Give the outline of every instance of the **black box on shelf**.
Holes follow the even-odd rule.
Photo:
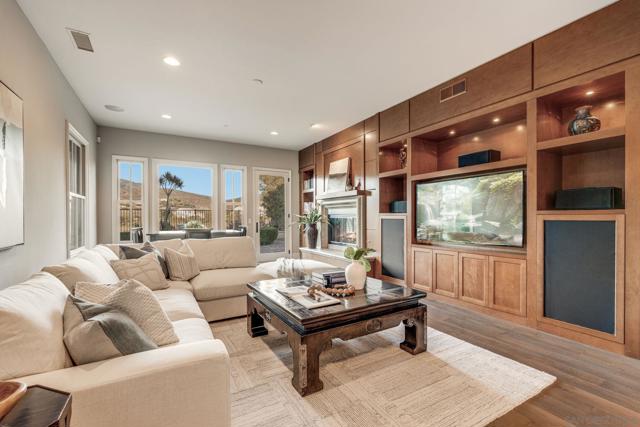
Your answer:
[[[622,189],[614,187],[591,187],[589,188],[570,189],[557,191],[555,195],[555,208],[566,210],[587,210],[610,209],[620,209],[624,207],[622,196]]]
[[[501,160],[500,151],[494,150],[487,150],[483,151],[458,156],[458,167],[462,167],[488,163],[497,161]]]
[[[396,200],[398,201],[394,201],[390,202],[390,206],[389,207],[390,213],[406,213],[407,211],[407,202],[404,200]]]

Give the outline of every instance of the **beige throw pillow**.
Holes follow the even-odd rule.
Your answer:
[[[169,286],[155,254],[151,253],[136,259],[116,260],[110,263],[120,279],[133,279],[137,280],[152,290],[167,289]]]
[[[84,300],[94,303],[98,303],[110,306],[120,310],[127,314],[145,333],[158,346],[170,345],[179,341],[170,320],[152,291],[137,280],[124,280],[115,285],[109,285],[81,282],[77,284],[75,296]]]
[[[113,270],[110,271],[95,264],[91,260],[79,257],[74,257],[61,264],[47,266],[42,269],[42,271],[49,273],[57,278],[72,292],[77,282],[86,281],[104,283],[114,283],[118,281],[118,277]]]
[[[67,300],[63,317],[64,329],[64,343],[75,365],[80,365],[134,353],[151,350],[157,348],[153,342],[133,320],[122,311],[107,305],[91,303],[70,295]]]
[[[183,243],[182,247],[177,250],[166,248],[164,252],[171,280],[189,280],[199,274],[200,272],[197,261],[192,251],[188,245]]]

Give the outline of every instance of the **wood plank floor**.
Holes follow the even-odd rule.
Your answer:
[[[640,361],[604,351],[559,337],[440,302],[427,300],[429,326],[453,336],[556,376],[559,380],[547,390],[491,424],[494,427],[518,427],[529,426],[552,427],[558,426],[595,427],[640,427]]]

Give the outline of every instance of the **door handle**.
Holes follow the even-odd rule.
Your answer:
[[[255,224],[255,233],[258,233],[259,224],[257,221]]]

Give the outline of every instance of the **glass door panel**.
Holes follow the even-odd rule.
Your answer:
[[[289,255],[289,208],[288,204],[289,186],[289,172],[256,170],[254,174],[256,194],[256,240],[259,260],[263,261],[272,260]]]

